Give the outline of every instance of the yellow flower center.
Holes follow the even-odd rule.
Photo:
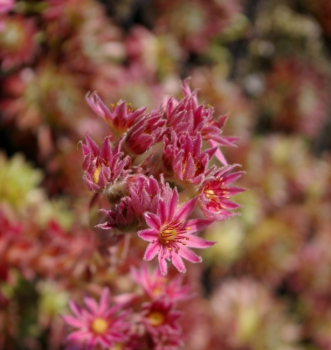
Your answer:
[[[149,322],[153,327],[157,327],[163,324],[165,320],[163,314],[159,312],[151,312],[147,317],[147,318]]]
[[[163,240],[167,243],[169,243],[169,241],[174,241],[176,240],[177,232],[174,228],[167,228],[161,232],[161,236]]]
[[[206,198],[211,199],[215,198],[215,192],[212,190],[206,190],[205,193]]]
[[[93,332],[97,334],[104,334],[108,327],[108,323],[105,319],[101,318],[97,318],[92,322],[92,326],[91,327]]]

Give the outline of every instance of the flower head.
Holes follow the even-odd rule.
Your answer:
[[[168,279],[164,276],[161,275],[159,270],[157,269],[151,272],[150,272],[145,264],[139,270],[134,268],[133,267],[131,271],[133,276],[138,284],[142,287],[144,291],[150,299],[161,298],[168,298],[174,302],[181,300],[190,299],[190,290],[189,286],[182,286],[182,280],[181,276],[178,276],[173,279]]]
[[[219,170],[213,173],[213,175],[208,177],[202,184],[200,190],[199,202],[206,217],[217,220],[224,220],[234,215],[231,210],[239,208],[240,205],[229,200],[230,196],[243,192],[245,189],[237,187],[231,187],[228,185],[238,179],[244,172],[238,172],[230,173],[236,165],[232,165],[230,166],[226,166]]]
[[[178,193],[176,187],[169,201],[160,199],[158,206],[157,214],[149,213],[144,214],[147,225],[151,228],[138,231],[138,235],[143,239],[150,242],[146,250],[144,257],[145,260],[151,260],[158,254],[160,269],[162,275],[167,275],[167,264],[166,260],[171,260],[175,267],[181,272],[185,272],[186,269],[182,258],[195,263],[201,262],[201,258],[188,248],[206,248],[212,246],[215,242],[207,241],[194,235],[195,232],[208,226],[212,221],[208,220],[198,219],[185,220],[194,209],[197,199],[197,197],[189,201],[177,210],[178,200]]]
[[[134,122],[142,118],[146,108],[141,108],[133,110],[130,103],[129,105],[124,101],[120,101],[115,105],[111,105],[109,109],[102,101],[95,91],[94,93],[88,93],[86,97],[87,102],[94,112],[103,118],[109,125],[114,133],[120,136],[128,130],[132,126]]]
[[[235,141],[239,139],[236,137],[227,137],[221,136],[223,127],[226,121],[227,116],[214,117],[214,109],[210,106],[202,104],[200,106],[198,103],[196,91],[192,92],[191,91],[186,79],[182,85],[182,90],[185,96],[181,101],[177,101],[172,98],[168,100],[165,110],[165,113],[169,128],[175,132],[178,137],[183,134],[188,133],[192,136],[200,135],[203,141],[208,141],[211,147],[215,147],[216,157],[226,166],[227,162],[222,153],[218,148],[218,146],[233,146]]]
[[[135,154],[141,154],[147,151],[151,147],[162,140],[162,137],[165,131],[164,124],[165,126],[165,121],[162,117],[162,113],[158,110],[155,110],[147,115],[139,119],[137,119],[127,132],[127,135],[125,139],[125,144],[128,146],[129,150]]]
[[[84,177],[85,182],[88,188],[93,191],[100,191],[106,188],[107,186],[112,185],[118,180],[121,175],[123,176],[126,174],[125,169],[131,162],[129,155],[122,159],[123,154],[120,150],[121,146],[121,139],[112,151],[111,147],[109,137],[106,137],[100,149],[87,133],[86,138],[86,145],[82,144],[84,159],[83,161]]]
[[[155,336],[156,335],[176,333],[180,333],[180,327],[178,323],[178,320],[181,315],[182,314],[174,309],[174,305],[171,301],[167,300],[158,299],[151,302],[145,303],[142,308],[142,320],[148,332]]]
[[[167,183],[165,183],[162,177],[160,183],[152,176],[148,178],[145,176],[138,174],[127,176],[125,183],[125,187],[124,191],[129,195],[121,198],[120,202],[117,204],[110,210],[101,209],[100,211],[105,214],[107,221],[97,226],[103,229],[117,229],[123,232],[130,232],[137,228],[139,224],[145,226],[144,213],[149,212],[156,213],[160,197],[168,198],[172,195],[172,191]]]
[[[128,177],[127,182],[129,197],[131,198],[133,209],[137,218],[145,222],[143,214],[147,212],[157,213],[158,204],[160,198],[164,198],[168,201],[172,195],[172,191],[168,183],[165,182],[161,175],[159,182],[152,176],[148,177],[141,175],[136,175]]]
[[[170,163],[173,171],[178,179],[184,182],[189,182],[196,185],[203,181],[209,162],[217,148],[212,148],[205,151],[201,152],[202,140],[199,134],[193,137],[187,133],[182,135],[178,138],[176,134],[172,133],[171,140],[165,139],[164,154],[165,164]]]
[[[133,206],[132,201],[130,197],[127,196],[121,199],[120,203],[116,204],[113,209],[109,210],[101,209],[100,210],[106,217],[107,221],[96,226],[100,228],[106,230],[112,229],[116,229],[121,232],[130,232],[134,230],[139,222],[138,221]]]
[[[71,344],[73,348],[79,344],[86,347],[83,349],[94,349],[98,344],[103,349],[108,349],[113,347],[117,343],[126,341],[129,324],[126,320],[129,313],[128,311],[121,311],[122,306],[120,305],[110,306],[110,296],[108,288],[104,288],[101,297],[99,305],[94,299],[86,296],[84,300],[86,308],[81,307],[71,300],[70,307],[74,315],[75,316],[63,316],[64,321],[75,330],[66,337],[69,344],[69,349]]]

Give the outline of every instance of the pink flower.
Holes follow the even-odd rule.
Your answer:
[[[102,117],[110,126],[112,130],[117,136],[121,136],[125,132],[133,125],[133,123],[143,117],[143,114],[147,108],[143,107],[135,110],[132,110],[131,104],[128,104],[124,101],[119,101],[116,106],[112,105],[110,109],[104,104],[96,92],[86,94],[86,100],[89,105],[95,113]]]
[[[150,113],[142,118],[136,120],[127,132],[127,135],[125,139],[125,144],[128,146],[129,150],[135,154],[141,154],[149,150],[152,146],[161,141],[165,130],[164,126],[166,121],[162,117],[162,112],[159,110],[155,110]]]
[[[100,149],[87,133],[86,138],[86,145],[82,144],[84,158],[83,163],[84,174],[83,178],[90,191],[100,191],[104,189],[108,186],[114,184],[121,176],[125,176],[127,172],[125,170],[131,163],[130,157],[128,155],[122,160],[123,152],[120,151],[122,139],[118,142],[113,150],[111,147],[109,137],[106,137]]]
[[[170,129],[175,131],[178,137],[184,133],[188,132],[192,136],[200,135],[203,140],[209,142],[210,146],[216,147],[216,157],[226,166],[227,162],[218,146],[234,146],[234,142],[239,139],[236,137],[225,137],[221,136],[223,127],[228,116],[221,116],[217,118],[214,115],[214,109],[211,107],[203,104],[199,105],[197,100],[196,91],[192,92],[191,91],[186,79],[182,84],[182,90],[185,96],[180,102],[172,98],[169,99],[166,106],[165,113]]]
[[[176,187],[169,201],[160,199],[158,206],[157,215],[150,213],[144,214],[147,225],[151,228],[137,232],[139,236],[150,243],[147,248],[144,257],[145,260],[151,260],[158,254],[160,269],[162,275],[167,275],[167,264],[166,260],[171,260],[175,267],[182,273],[187,272],[182,258],[195,263],[201,262],[201,257],[198,256],[188,248],[206,248],[212,246],[215,242],[207,241],[192,234],[204,228],[213,221],[209,220],[196,219],[186,220],[187,216],[192,212],[196,204],[197,198],[192,199],[177,210],[178,200],[178,193]]]
[[[132,201],[133,209],[135,212],[137,218],[142,220],[145,224],[145,220],[143,215],[147,212],[156,213],[160,197],[162,198],[170,199],[172,195],[172,191],[168,183],[164,182],[163,176],[160,177],[160,181],[158,181],[152,176],[148,177],[141,175],[135,175],[128,177],[126,182],[128,187],[129,196]]]
[[[137,283],[142,287],[144,291],[150,299],[161,298],[167,298],[173,302],[189,299],[191,296],[189,292],[190,290],[189,286],[182,286],[182,280],[181,276],[177,276],[173,279],[170,280],[160,274],[160,270],[156,269],[152,272],[148,271],[147,265],[143,265],[140,269],[132,268],[131,271],[132,274]]]
[[[202,140],[200,135],[198,133],[195,137],[191,136],[187,133],[178,138],[176,134],[172,132],[171,142],[167,139],[164,140],[165,144],[164,149],[164,157],[166,165],[170,163],[175,174],[178,179],[184,182],[189,182],[196,185],[202,182],[210,160],[216,151],[217,147],[201,152]]]
[[[224,220],[236,214],[229,212],[242,206],[229,200],[230,196],[243,192],[245,189],[237,187],[230,187],[229,184],[237,180],[244,172],[238,172],[230,173],[236,165],[232,165],[230,166],[226,166],[215,172],[202,183],[200,190],[199,202],[202,209],[207,218],[218,220]]]
[[[68,345],[67,349],[76,348],[79,344],[83,349],[94,349],[97,345],[102,349],[110,349],[118,343],[122,343],[126,341],[129,327],[127,320],[129,313],[127,310],[121,311],[123,307],[120,305],[110,306],[110,294],[108,289],[104,287],[99,304],[93,299],[86,296],[84,299],[85,309],[81,307],[71,300],[69,304],[74,316],[63,316],[64,321],[69,325],[75,329],[74,331],[67,336]]]
[[[119,203],[114,206],[111,210],[107,210],[101,209],[100,212],[102,212],[106,215],[107,221],[104,223],[97,226],[105,230],[116,229],[123,232],[130,232],[137,230],[138,224],[141,227],[145,227],[144,213],[149,212],[156,213],[160,197],[165,198],[170,198],[172,194],[172,191],[168,184],[164,182],[162,176],[159,184],[154,177],[148,178],[139,174],[127,176],[125,183],[125,191],[129,194],[125,197],[122,197]]]
[[[175,310],[174,305],[170,300],[164,299],[159,299],[143,304],[142,311],[141,310],[142,317],[142,321],[146,328],[149,333],[155,336],[170,334],[179,333],[181,329],[178,323],[178,320],[181,315],[181,312]]]
[[[106,217],[107,221],[96,226],[100,228],[106,230],[112,229],[116,229],[122,232],[130,232],[135,231],[137,226],[139,222],[134,210],[132,203],[132,201],[130,197],[127,196],[121,199],[120,203],[116,204],[114,208],[110,210],[100,209],[100,210]]]

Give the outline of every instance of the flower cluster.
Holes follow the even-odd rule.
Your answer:
[[[236,138],[221,136],[226,116],[216,117],[212,107],[198,103],[196,91],[192,92],[185,80],[181,86],[185,97],[179,101],[172,97],[168,98],[164,105],[147,113],[145,108],[133,109],[131,105],[122,101],[108,108],[95,93],[87,95],[87,100],[92,109],[110,125],[110,136],[106,137],[100,149],[90,136],[86,135],[86,144],[82,144],[84,158],[83,165],[85,182],[88,188],[107,198],[110,208],[101,208],[102,216],[107,221],[98,223],[99,228],[110,230],[111,234],[124,236],[125,233],[138,233],[138,236],[149,243],[144,256],[145,261],[158,257],[161,274],[166,275],[169,261],[181,272],[186,271],[183,259],[196,263],[202,260],[189,248],[207,248],[216,243],[197,236],[197,233],[215,221],[222,221],[235,214],[233,210],[239,208],[238,204],[229,200],[232,195],[242,192],[242,188],[230,185],[243,174],[239,171],[233,171],[236,165],[216,166],[217,158],[224,164],[228,164],[218,146],[232,146]]]
[[[179,323],[181,312],[176,309],[178,301],[188,300],[191,296],[188,286],[183,286],[181,278],[176,278],[170,281],[157,270],[150,272],[145,265],[139,269],[132,268],[131,274],[142,290],[113,298],[115,302],[111,305],[109,288],[103,288],[99,304],[89,296],[84,297],[85,308],[70,300],[69,306],[74,316],[63,316],[64,321],[73,329],[67,337],[67,349],[121,349],[132,350],[138,348],[151,348],[157,350],[164,350],[179,349],[183,343],[182,329]]]

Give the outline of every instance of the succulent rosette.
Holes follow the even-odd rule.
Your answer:
[[[2,62],[1,65],[3,69],[8,69],[22,65],[31,61],[38,48],[34,38],[36,33],[35,23],[33,19],[28,19],[18,15],[3,18],[1,25],[3,27],[0,31],[0,57]]]

